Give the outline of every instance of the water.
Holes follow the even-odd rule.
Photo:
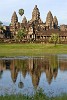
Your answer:
[[[52,96],[56,96],[60,95],[64,93],[67,93],[67,55],[45,55],[47,56],[39,57],[26,57],[4,58],[0,58],[0,95],[4,95],[9,94],[7,95],[15,94],[19,94],[19,93],[27,95],[33,95],[37,90],[41,88],[41,90],[42,88],[45,95],[46,93],[46,95],[51,97]]]

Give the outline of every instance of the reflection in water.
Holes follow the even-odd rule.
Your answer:
[[[1,85],[3,82],[4,80],[4,84],[6,79],[6,81],[9,80],[7,76],[5,80],[4,77],[5,77],[4,75],[8,69],[8,71],[12,74],[7,74],[10,75],[11,75],[12,82],[7,83],[7,84],[11,84],[14,86],[13,84],[15,84],[15,91],[17,94],[20,90],[18,89],[21,88],[24,90],[20,93],[26,93],[26,92],[25,88],[28,87],[27,89],[30,89],[26,91],[28,91],[29,94],[29,92],[33,94],[32,92],[35,91],[32,89],[36,88],[36,90],[38,86],[41,87],[44,89],[44,87],[43,87],[44,84],[43,84],[44,83],[41,81],[46,81],[45,82],[45,84],[46,86],[44,92],[46,92],[47,95],[57,95],[55,91],[57,88],[57,86],[60,90],[60,94],[61,92],[61,90],[64,90],[60,88],[62,88],[62,84],[61,87],[58,87],[59,82],[60,79],[58,78],[60,73],[62,72],[60,71],[66,71],[67,69],[67,59],[58,59],[58,56],[54,55],[50,55],[52,56],[42,57],[36,58],[32,57],[34,58],[22,59],[12,59],[8,60],[10,59],[6,60],[7,59],[0,60],[0,88],[2,88],[3,89]],[[42,80],[43,77],[43,75],[45,75],[46,78],[43,80]],[[54,90],[54,84],[56,88]],[[10,88],[12,87],[9,85],[9,89]],[[1,94],[1,89],[0,91],[0,96]],[[6,84],[3,85],[6,87]],[[61,81],[63,81],[62,78]],[[65,91],[66,93],[67,91],[67,90]],[[46,73],[44,74],[42,73]],[[53,83],[53,87],[52,85]],[[17,86],[18,84],[18,88]],[[53,94],[52,92],[53,90]],[[4,93],[4,90],[3,91]]]
[[[19,81],[18,86],[19,88],[23,88],[23,86],[24,86],[22,81],[21,80],[21,73],[22,75],[21,70],[20,68],[20,83]]]

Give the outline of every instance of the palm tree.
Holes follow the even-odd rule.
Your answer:
[[[19,9],[19,13],[21,17],[24,13],[24,10],[23,9]]]
[[[24,13],[24,9],[19,9],[19,14],[21,17]],[[21,27],[21,21],[20,23],[20,29]]]

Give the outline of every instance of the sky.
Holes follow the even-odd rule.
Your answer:
[[[58,21],[59,25],[63,24],[67,24],[67,0],[0,0],[0,21],[1,21],[5,24],[9,24],[11,22],[11,18],[14,11],[16,11],[17,15],[18,15],[18,19],[20,19],[20,17],[18,13],[18,10],[21,8],[25,9],[24,10],[24,15],[22,17],[26,16],[27,20],[30,20],[32,17],[32,13],[33,9],[35,6],[36,4],[37,6],[38,7],[40,12],[40,16],[43,22],[47,21],[46,20],[47,13],[50,11],[52,12],[53,16],[57,16]]]

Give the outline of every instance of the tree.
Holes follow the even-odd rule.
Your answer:
[[[0,25],[1,27],[3,23],[0,21]]]
[[[24,28],[20,29],[19,29],[17,33],[16,38],[16,40],[17,38],[20,42],[26,34],[25,30],[24,29]]]
[[[26,32],[24,28],[21,28],[21,20],[20,22],[20,28],[17,33],[16,38],[16,40],[17,38],[20,42],[26,34]],[[24,13],[24,9],[19,9],[19,12],[18,12],[21,17],[22,17],[22,16]]]
[[[53,42],[55,46],[56,46],[56,45],[59,41],[59,37],[58,33],[52,33],[51,37],[50,38],[50,42]]]
[[[24,10],[23,9],[19,9],[19,14],[21,17],[24,13]]]
[[[23,9],[19,9],[19,14],[21,17],[24,13],[24,10]],[[21,28],[21,20],[20,22],[20,30]]]
[[[3,24],[0,20],[0,29],[3,30],[3,26],[1,25]]]
[[[0,33],[3,33],[4,31],[4,29],[2,25],[3,24],[0,20]]]

